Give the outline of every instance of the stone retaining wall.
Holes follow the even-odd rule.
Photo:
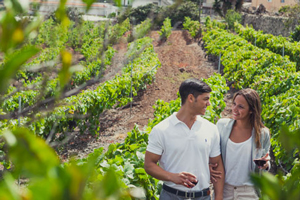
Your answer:
[[[261,30],[265,33],[269,33],[278,36],[276,35],[281,35],[286,37],[290,37],[290,32],[294,30],[296,23],[291,24],[288,28],[286,27],[285,22],[286,22],[288,18],[284,17],[275,16],[259,15],[247,14],[243,14],[242,23],[244,26],[252,24],[253,28],[256,30]]]

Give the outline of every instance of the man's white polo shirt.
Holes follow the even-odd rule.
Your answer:
[[[148,142],[147,151],[162,156],[158,164],[165,170],[173,173],[186,172],[197,173],[198,184],[191,190],[198,191],[209,187],[210,180],[209,163],[209,157],[215,157],[220,155],[220,137],[216,126],[212,123],[198,115],[197,119],[190,130],[187,125],[181,121],[176,116],[177,112],[173,114],[155,126],[150,133]],[[169,186],[184,191],[189,191],[190,189],[184,186],[176,184],[172,182],[165,181],[164,183]]]

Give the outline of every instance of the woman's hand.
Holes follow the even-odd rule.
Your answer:
[[[210,179],[212,183],[216,183],[218,178],[219,180],[221,177],[222,172],[214,170],[217,166],[217,163],[214,164],[210,163],[209,165],[210,175]]]
[[[266,155],[261,158],[261,160],[265,160],[266,162],[262,167],[258,166],[259,169],[267,170],[269,167],[269,162],[268,162],[270,159],[269,153],[266,154]]]

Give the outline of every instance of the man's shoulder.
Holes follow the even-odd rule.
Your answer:
[[[204,124],[206,126],[212,127],[216,127],[216,125],[208,120],[204,118],[201,116],[197,116],[197,120]]]
[[[158,123],[158,124],[154,126],[154,129],[159,130],[163,130],[167,128],[171,122],[172,115],[168,117]]]

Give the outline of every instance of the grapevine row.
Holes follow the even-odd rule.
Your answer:
[[[288,56],[290,60],[297,63],[297,70],[300,70],[300,43],[298,42],[290,42],[286,37],[280,36],[275,36],[271,34],[265,34],[261,31],[257,31],[251,27],[245,26],[247,27],[245,27],[238,23],[235,23],[234,27],[236,32],[242,37],[246,39],[248,41],[263,49],[268,49],[273,52],[282,55],[283,49],[284,51],[284,55]]]
[[[89,22],[84,22],[83,25],[74,27],[71,31],[66,30],[66,27],[54,24],[53,20],[49,19],[43,23],[40,29],[40,33],[34,41],[30,41],[28,42],[40,46],[45,43],[47,48],[43,49],[40,55],[24,66],[25,71],[20,71],[18,76],[23,78],[26,80],[35,75],[35,79],[31,81],[23,81],[23,86],[34,85],[41,85],[41,76],[26,70],[29,67],[33,65],[37,65],[56,58],[64,47],[68,42],[75,49],[80,49],[81,53],[86,57],[86,62],[81,61],[81,65],[84,66],[84,70],[80,72],[75,73],[72,80],[71,79],[72,84],[69,89],[73,88],[89,80],[98,74],[101,68],[111,64],[111,61],[115,51],[112,47],[108,47],[105,53],[105,57],[104,64],[101,64],[100,58],[96,59],[91,59],[96,57],[103,44],[103,40],[100,36],[104,34],[105,24],[100,24],[100,26],[96,26]],[[22,106],[25,107],[30,106],[36,103],[40,88],[36,86],[35,90],[25,90],[18,92],[2,103],[1,107],[7,112],[12,112],[18,110],[19,104],[19,97],[21,97]],[[125,20],[121,25],[116,25],[109,29],[111,36],[112,34],[115,42],[130,28],[129,20]],[[46,91],[44,96],[47,98],[54,96],[58,83],[58,78],[55,78],[47,82]],[[9,87],[9,93],[17,89],[14,87]],[[54,29],[55,35],[51,34]],[[58,39],[62,37],[64,39]],[[71,23],[70,27],[72,27]]]
[[[277,161],[284,163],[287,167],[292,167],[292,163],[295,157],[286,155],[286,153],[280,146],[278,139],[278,134],[282,126],[285,125],[291,130],[299,129],[300,109],[298,109],[299,105],[299,87],[300,83],[299,74],[296,70],[296,64],[287,58],[263,49],[254,46],[244,39],[221,29],[211,26],[203,38],[205,42],[208,53],[216,55],[222,54],[222,65],[224,65],[224,76],[230,81],[234,81],[234,87],[241,88],[250,87],[257,90],[262,100],[263,106],[262,117],[267,127],[270,128],[272,135],[271,141]],[[293,155],[297,155],[298,150],[296,149]]]
[[[205,41],[206,49],[208,54],[212,54],[218,56],[221,54],[222,58],[222,63],[224,66],[224,74],[225,78],[229,81],[235,81],[234,87],[239,88],[243,88],[248,87],[257,82],[265,78],[275,76],[282,74],[282,71],[290,72],[292,73],[296,71],[296,67],[294,62],[292,62],[287,58],[266,50],[261,49],[250,44],[244,39],[233,34],[229,33],[225,30],[220,29],[216,28],[209,31],[204,35],[203,40]]]
[[[28,83],[24,83],[23,87],[24,86],[29,88],[36,86],[34,89],[24,90],[17,92],[1,103],[1,108],[6,112],[13,112],[19,109],[19,97],[21,97],[22,106],[23,108],[29,106],[34,105],[36,102],[42,100],[36,98],[40,95],[42,84],[42,77],[37,77],[35,80]],[[88,63],[85,67],[83,71],[75,72],[70,81],[71,83],[68,89],[71,89],[97,76],[100,71],[103,67],[102,68],[101,60],[98,59]],[[44,92],[44,98],[47,98],[55,96],[59,82],[58,78],[55,78],[48,81],[45,87],[46,91],[41,91]],[[115,50],[110,46],[105,53],[104,67],[111,64],[112,58],[114,56]],[[11,90],[15,90],[11,86],[10,90],[12,92]]]
[[[86,90],[78,95],[67,98],[61,103],[68,104],[64,106],[56,107],[54,111],[46,116],[42,113],[39,113],[36,117],[41,119],[33,123],[30,127],[37,135],[41,135],[43,137],[47,137],[51,131],[58,133],[62,133],[70,131],[70,122],[74,124],[83,132],[88,129],[94,134],[99,132],[99,115],[106,109],[112,108],[117,102],[119,106],[125,105],[131,101],[130,95],[131,89],[131,66],[133,69],[132,81],[133,89],[133,95],[136,95],[138,90],[143,89],[152,82],[156,70],[155,66],[159,67],[160,63],[151,43],[151,39],[146,37],[129,44],[129,49],[132,49],[131,53],[135,54],[143,48],[146,47],[139,57],[133,60],[133,62],[124,67],[122,75],[116,75],[113,79],[100,84],[94,91]],[[9,128],[14,127],[17,121],[13,120],[5,124],[11,124],[7,127],[3,122],[3,128]],[[26,123],[29,119],[23,119],[22,124]],[[84,117],[87,119],[80,119]]]

